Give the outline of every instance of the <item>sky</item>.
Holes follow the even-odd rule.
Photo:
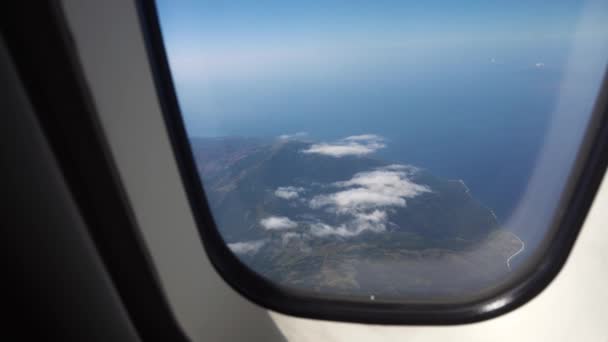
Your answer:
[[[300,67],[307,71],[320,72],[342,67],[346,63],[362,64],[395,58],[414,66],[433,62],[450,63],[445,58],[458,62],[462,58],[487,61],[493,58],[498,62],[515,56],[503,56],[498,54],[516,46],[520,55],[522,46],[533,64],[535,57],[540,57],[536,47],[540,41],[546,47],[557,48],[576,31],[577,20],[586,3],[579,1],[532,1],[301,1],[159,1],[158,5],[166,43],[174,69],[180,79],[194,81],[211,73],[217,77],[247,77],[257,73],[277,73],[286,68]],[[444,51],[450,51],[450,56],[442,55]],[[487,54],[494,50],[497,55]]]
[[[539,170],[551,170],[542,187],[552,199],[536,198],[539,220],[545,220],[554,207],[589,118],[605,69],[608,52],[608,4],[604,1],[513,0],[503,1],[274,1],[162,1],[157,1],[163,36],[181,108],[189,136],[221,136],[226,135],[275,137],[296,134],[320,141],[334,141],[346,136],[375,135],[382,147],[346,142],[330,150],[335,154],[371,150],[390,160],[417,165],[446,178],[463,179],[477,198],[495,210],[502,222],[515,215]],[[550,169],[539,167],[539,160],[545,160]],[[310,149],[329,149],[321,144]],[[268,225],[290,223],[276,220]]]

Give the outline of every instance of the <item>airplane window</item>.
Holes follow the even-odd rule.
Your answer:
[[[552,245],[564,204],[570,199],[568,185],[584,152],[585,138],[590,134],[608,57],[608,4],[600,1],[558,1],[516,0],[492,2],[455,1],[283,1],[177,2],[157,0],[156,7],[166,55],[190,149],[215,226],[227,248],[245,267],[281,290],[315,298],[329,298],[360,303],[453,304],[472,302],[508,288],[531,272]]]

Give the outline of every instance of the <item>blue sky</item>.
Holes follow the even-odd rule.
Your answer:
[[[290,39],[299,35],[317,38],[354,37],[370,34],[379,35],[444,35],[450,31],[461,34],[485,35],[506,34],[510,35],[561,34],[571,33],[585,2],[577,1],[512,0],[507,1],[328,1],[158,1],[159,11],[162,17],[165,35],[169,41],[191,43],[198,40],[214,41],[219,44],[242,43],[243,37]]]
[[[206,77],[232,78],[255,76],[255,72],[275,73],[287,69],[324,73],[336,66],[374,64],[394,57],[414,67],[434,62],[446,64],[446,56],[457,62],[465,60],[488,61],[494,58],[498,63],[525,55],[532,61],[541,57],[538,48],[564,49],[575,32],[585,2],[577,1],[513,1],[235,1],[158,1],[164,35],[174,70],[183,81]]]

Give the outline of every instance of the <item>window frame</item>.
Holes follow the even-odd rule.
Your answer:
[[[52,179],[65,185],[68,196],[65,201],[78,217],[69,218],[83,223],[83,241],[70,235],[72,245],[84,244],[88,248],[91,241],[92,254],[97,265],[108,282],[99,286],[113,288],[112,294],[120,310],[116,312],[104,311],[125,324],[142,341],[166,340],[184,342],[189,341],[172,311],[146,247],[143,243],[132,208],[119,175],[105,135],[99,121],[99,110],[95,103],[81,63],[81,58],[62,4],[57,1],[43,1],[32,4],[21,3],[10,6],[0,16],[0,37],[4,42],[32,108],[36,127],[47,144],[62,179]],[[44,296],[36,294],[19,305],[26,308],[32,298],[32,309],[48,303],[35,301]],[[76,336],[73,332],[87,328],[80,326],[73,329],[62,329],[61,336]],[[44,317],[52,325],[65,321],[69,311],[65,311],[65,316],[56,321],[53,317]],[[99,308],[94,308],[91,313],[95,319],[103,318]],[[64,313],[52,306],[40,312]],[[39,310],[28,313],[28,319],[37,316]],[[58,253],[59,260],[72,253]],[[62,229],[62,227],[50,225],[47,230]],[[65,246],[53,245],[54,253]],[[43,210],[52,213],[53,205]],[[59,291],[60,287],[40,292]],[[86,265],[86,259],[75,263]],[[61,213],[53,213],[59,220]],[[86,291],[71,298],[76,299]],[[76,279],[78,285],[83,279]]]
[[[137,0],[142,30],[159,102],[177,165],[205,251],[213,266],[227,284],[250,301],[269,309],[290,315],[315,319],[377,324],[432,325],[450,325],[477,322],[496,317],[516,309],[543,291],[557,275],[566,261],[593,201],[608,164],[608,145],[608,79],[605,73],[583,141],[578,150],[575,162],[548,229],[547,238],[530,259],[510,280],[488,293],[484,293],[484,297],[467,303],[449,304],[357,302],[346,298],[326,297],[303,291],[285,288],[271,282],[247,267],[230,251],[215,225],[205,194],[202,180],[199,176],[178,101],[165,49],[156,6],[153,0]]]

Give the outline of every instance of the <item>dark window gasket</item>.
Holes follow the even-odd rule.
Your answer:
[[[582,144],[578,151],[574,167],[551,223],[549,239],[530,264],[509,282],[484,298],[464,304],[426,304],[357,302],[317,296],[281,287],[262,277],[247,267],[230,251],[216,228],[204,193],[202,181],[199,177],[179,106],[163,42],[157,10],[153,0],[140,0],[138,8],[155,84],[171,143],[182,179],[207,255],[218,272],[227,283],[246,298],[266,308],[287,314],[315,319],[380,324],[446,325],[476,322],[495,317],[518,308],[541,292],[558,274],[565,262],[576,239],[605,172],[608,159],[608,133],[608,116],[606,102],[608,95],[608,82],[605,77]]]

